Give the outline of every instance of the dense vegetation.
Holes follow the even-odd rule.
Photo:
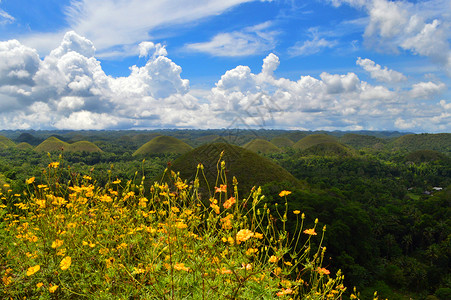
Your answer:
[[[238,178],[240,191],[244,193],[254,185],[262,185],[263,198],[258,207],[268,206],[272,211],[284,204],[279,195],[280,190],[290,190],[286,227],[290,236],[296,228],[297,217],[292,211],[300,211],[306,214],[306,226],[313,226],[316,217],[320,220],[318,226],[328,225],[323,244],[327,246],[327,253],[322,264],[334,274],[341,269],[345,275],[345,286],[356,286],[362,293],[362,299],[370,299],[375,289],[383,298],[443,300],[451,298],[451,145],[451,134],[439,134],[403,135],[398,133],[370,132],[344,133],[289,132],[268,130],[252,131],[191,130],[181,131],[168,131],[154,132],[65,132],[1,132],[6,138],[0,138],[0,182],[4,193],[20,194],[28,188],[26,180],[35,176],[37,185],[46,181],[43,171],[60,155],[66,166],[59,171],[59,181],[70,185],[74,177],[86,175],[93,178],[95,186],[102,187],[117,179],[131,180],[130,184],[139,185],[144,175],[144,189],[148,191],[156,178],[160,178],[167,167],[180,171],[181,177],[192,182],[195,177],[197,164],[203,162],[209,181],[215,182],[216,163],[205,161],[203,156],[216,157],[224,149],[229,183],[234,175]],[[135,156],[131,155],[147,142],[160,135],[171,136],[196,148],[182,156],[169,151]],[[54,151],[49,158],[46,152],[38,152],[30,145],[37,146],[51,135],[69,145],[88,140],[103,152]],[[257,138],[267,141],[279,142],[284,152],[268,154],[258,151],[263,157],[230,144],[243,146]],[[220,147],[210,147],[212,141],[227,142]]]

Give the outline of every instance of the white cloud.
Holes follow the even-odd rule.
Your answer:
[[[152,30],[163,27],[184,24],[203,19],[207,17],[220,14],[227,10],[246,2],[251,2],[257,0],[202,0],[196,1],[166,0],[152,1],[142,0],[126,1],[104,0],[73,0],[65,9],[66,20],[69,25],[65,30],[73,30],[91,40],[96,45],[99,57],[107,57],[136,55],[137,47],[129,47],[145,40],[150,40]],[[60,38],[63,33],[40,33],[24,36],[20,40],[25,44],[46,53],[56,46],[55,40]]]
[[[16,19],[5,11],[1,9],[0,10],[0,25],[9,24],[13,23],[15,20]]]
[[[337,74],[323,73],[317,78],[305,74],[294,80],[276,77],[276,72],[281,62],[275,54],[269,54],[263,60],[261,71],[254,74],[249,66],[241,65],[225,72],[211,90],[190,90],[189,80],[182,78],[182,68],[169,58],[163,46],[149,42],[141,44],[141,52],[149,59],[143,67],[132,66],[129,76],[116,78],[106,75],[96,57],[93,42],[73,32],[69,32],[58,46],[41,61],[34,50],[14,41],[0,42],[0,56],[5,58],[12,56],[14,60],[0,59],[0,127],[7,129],[20,128],[49,129],[53,128],[76,129],[141,128],[213,128],[234,127],[249,128],[352,129],[358,128],[375,129],[403,129],[423,131],[450,130],[449,101],[435,99],[446,90],[446,85],[435,79],[430,81],[413,83],[409,88],[395,88],[382,84],[374,85],[361,80],[355,73]],[[370,72],[388,77],[397,74],[366,60],[360,60],[362,65],[371,67]]]
[[[362,59],[359,57],[356,63],[360,66],[366,71],[370,73],[370,76],[378,81],[382,82],[391,83],[397,83],[408,79],[401,73],[393,70],[391,70],[386,67],[383,68],[370,59]]]
[[[231,57],[242,56],[246,56],[264,53],[274,48],[276,43],[275,37],[278,33],[275,31],[269,31],[268,29],[271,25],[270,21],[254,26],[245,28],[241,31],[236,31],[228,33],[220,33],[214,36],[211,41],[198,43],[191,43],[184,46],[188,50],[207,53],[213,56],[227,56]]]
[[[409,95],[413,98],[427,99],[432,97],[440,93],[444,90],[446,89],[446,85],[443,83],[425,82],[421,82],[412,85],[412,89],[410,90]]]
[[[37,52],[33,49],[24,46],[16,40],[12,40],[4,42],[0,42],[0,86],[5,85],[32,85],[32,78],[39,68],[40,60]]]
[[[323,38],[317,37],[319,36],[313,36],[315,37],[311,40],[307,40],[303,42],[298,42],[293,46],[288,49],[288,53],[293,56],[303,56],[315,54],[321,52],[323,49],[328,48],[332,48],[336,46],[338,42],[334,41],[329,41]]]
[[[400,49],[410,51],[414,54],[429,57],[435,62],[441,65],[447,73],[451,76],[451,48],[449,42],[451,35],[450,25],[451,21],[450,6],[449,1],[443,0],[439,0],[419,2],[414,3],[406,1],[372,0],[333,0],[332,3],[336,6],[343,4],[347,4],[366,11],[369,17],[364,36],[368,47],[377,48],[382,51],[391,51],[398,52]]]

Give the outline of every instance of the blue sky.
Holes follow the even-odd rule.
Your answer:
[[[419,132],[451,132],[451,49],[450,45],[451,4],[450,0],[414,1],[363,0],[261,0],[205,0],[191,1],[169,0],[88,0],[68,1],[46,0],[0,0],[0,129],[143,129],[166,128],[265,128],[315,130],[393,130]]]

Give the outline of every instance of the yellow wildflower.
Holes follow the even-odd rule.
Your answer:
[[[58,168],[60,163],[58,162],[53,162],[49,164],[48,167],[51,168]]]
[[[322,268],[318,267],[316,271],[321,275],[329,275],[330,273],[330,271],[325,268]]]
[[[61,270],[65,270],[69,268],[71,264],[71,258],[70,256],[66,256],[60,263],[60,266]]]
[[[32,177],[26,180],[26,184],[31,184],[35,181],[35,177]]]
[[[278,260],[276,256],[272,255],[269,259],[269,262],[272,263],[276,263]]]
[[[43,285],[43,283],[41,282],[37,283],[36,286],[37,288],[41,288]]]
[[[227,185],[225,185],[221,184],[219,188],[217,187],[215,187],[215,193],[218,193],[225,192],[223,193],[227,192]]]
[[[58,288],[58,285],[53,285],[49,287],[49,291],[50,293],[54,293]]]
[[[236,203],[236,201],[235,197],[231,197],[223,203],[223,207],[226,209],[230,208],[232,205]]]
[[[65,241],[57,239],[52,243],[51,247],[54,248],[58,248],[62,246],[64,242]]]
[[[284,190],[280,192],[279,195],[281,197],[287,196],[287,195],[291,194],[291,191],[288,191]]]
[[[299,210],[294,210],[293,213],[297,215],[301,213],[300,212]]]
[[[310,228],[312,229],[307,229],[303,231],[305,234],[310,235],[317,235],[317,233],[316,233],[314,228]]]
[[[40,270],[40,265],[35,265],[35,266],[28,268],[26,275],[29,276],[33,275],[34,274]]]
[[[177,263],[174,265],[174,269],[177,270],[182,270],[188,272],[189,270],[189,268],[187,267],[185,267],[184,263]]]
[[[241,229],[236,235],[237,244],[239,244],[246,241],[250,238],[254,236],[254,234],[251,230],[247,229]]]

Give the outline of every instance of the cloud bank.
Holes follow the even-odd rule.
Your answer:
[[[138,47],[140,56],[148,58],[143,67],[131,66],[129,75],[125,77],[113,77],[105,74],[96,56],[95,43],[71,30],[65,34],[60,44],[41,60],[37,51],[14,40],[0,42],[0,127],[6,129],[118,129],[147,128],[265,128],[345,130],[407,130],[423,132],[451,131],[451,100],[440,98],[447,86],[439,81],[411,82],[400,72],[383,67],[368,58],[358,58],[355,63],[362,67],[377,83],[362,81],[356,73],[336,74],[323,73],[317,78],[301,73],[297,81],[275,76],[281,60],[272,52],[263,59],[261,71],[254,72],[247,66],[241,65],[225,72],[210,90],[194,91],[190,89],[189,80],[182,77],[182,68],[170,59],[164,45],[143,41]],[[392,82],[403,82],[403,87],[392,88]]]

